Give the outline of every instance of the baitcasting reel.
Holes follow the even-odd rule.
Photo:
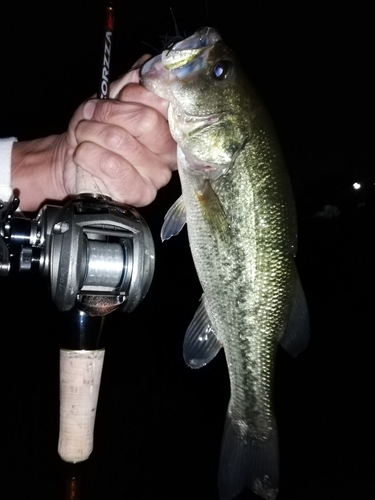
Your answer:
[[[148,292],[153,276],[155,259],[154,244],[150,230],[142,217],[133,207],[118,204],[106,198],[82,195],[62,206],[45,205],[34,219],[27,219],[16,212],[20,199],[14,198],[7,204],[0,202],[0,277],[16,272],[40,272],[49,282],[52,300],[60,311],[67,311],[75,307],[86,312],[91,316],[103,316],[118,308],[127,312],[133,311]]]

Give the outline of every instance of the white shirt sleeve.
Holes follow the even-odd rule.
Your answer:
[[[14,137],[8,137],[10,138],[0,139],[0,200],[7,202],[11,197],[13,192],[11,186],[11,159],[13,143],[18,140]]]

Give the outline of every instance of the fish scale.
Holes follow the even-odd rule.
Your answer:
[[[267,500],[275,500],[278,489],[278,450],[277,429],[272,400],[275,360],[278,341],[294,356],[306,347],[308,339],[308,313],[294,260],[297,244],[295,212],[291,186],[273,124],[254,90],[241,69],[236,57],[213,28],[205,28],[145,64],[141,71],[141,81],[145,87],[169,101],[168,119],[171,132],[178,145],[178,168],[183,196],[168,210],[161,235],[165,240],[178,233],[186,222],[192,255],[203,292],[201,303],[186,333],[184,343],[184,359],[193,368],[203,367],[224,347],[230,381],[230,397],[224,429],[219,475],[219,491],[221,500],[229,500],[248,487]]]

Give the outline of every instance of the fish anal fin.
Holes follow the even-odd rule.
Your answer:
[[[280,341],[281,346],[292,356],[295,357],[307,348],[310,336],[310,326],[308,309],[304,292],[297,272],[295,291],[292,304],[291,311],[287,327]]]
[[[184,226],[186,222],[186,213],[185,206],[181,195],[167,212],[161,231],[161,237],[162,241],[167,240],[176,235],[181,231]]]
[[[203,367],[213,359],[221,349],[222,345],[216,336],[215,331],[206,310],[204,302],[204,296],[202,296],[200,304],[186,332],[184,340],[183,349],[184,360],[188,366],[195,369]]]
[[[279,472],[279,462],[277,429],[275,424],[267,439],[259,439],[250,434],[246,435],[241,424],[235,422],[228,412],[225,425],[221,451],[219,478],[219,492],[220,500],[232,500],[247,487],[265,500],[275,500],[278,492]]]

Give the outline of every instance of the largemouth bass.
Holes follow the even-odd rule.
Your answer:
[[[190,367],[197,368],[207,365],[223,346],[228,367],[231,391],[223,437],[219,478],[219,493],[222,500],[229,500],[248,487],[265,499],[275,499],[278,491],[278,439],[272,399],[272,391],[277,344],[281,343],[292,355],[296,355],[306,347],[308,340],[308,314],[294,259],[297,248],[296,218],[291,186],[272,121],[252,86],[248,81],[234,53],[225,45],[217,31],[211,28],[204,28],[144,64],[141,70],[141,81],[145,87],[170,102],[168,116],[171,133],[178,145],[178,168],[183,194],[167,213],[162,230],[162,238],[167,239],[178,233],[186,222],[192,255],[203,292],[199,307],[186,333],[184,343],[184,359]]]

